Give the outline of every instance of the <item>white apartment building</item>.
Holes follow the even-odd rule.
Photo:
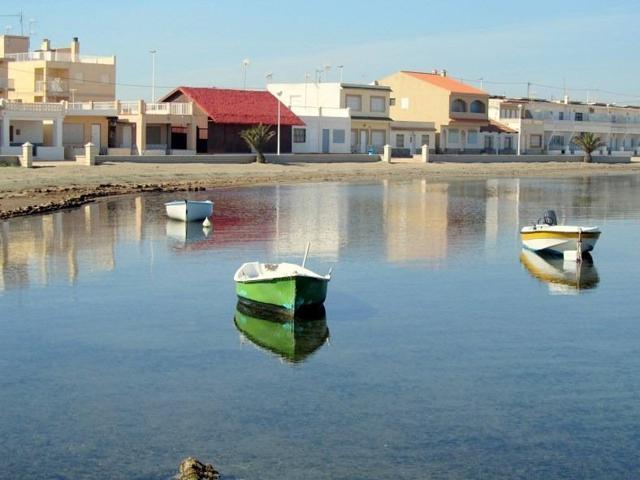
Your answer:
[[[384,146],[389,140],[389,99],[390,89],[384,86],[363,84],[306,82],[307,83],[283,83],[267,85],[267,89],[305,122],[305,127],[293,127],[293,138],[292,149],[293,153],[354,153],[381,152]]]
[[[640,107],[624,106],[601,103],[589,103],[570,101],[567,97],[562,101],[553,101],[537,99],[494,97],[489,100],[489,118],[500,122],[519,132],[520,153],[574,154],[581,153],[580,149],[572,142],[573,138],[583,132],[591,132],[598,136],[606,145],[597,154],[603,155],[630,156],[640,152]]]

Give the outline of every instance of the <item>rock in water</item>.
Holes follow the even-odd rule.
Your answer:
[[[176,480],[215,480],[219,479],[219,472],[210,464],[204,464],[194,457],[188,457],[181,462],[179,469],[179,473]]]

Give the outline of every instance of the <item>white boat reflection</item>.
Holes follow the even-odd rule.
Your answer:
[[[591,257],[588,253],[581,262],[566,261],[560,256],[536,253],[527,249],[523,249],[520,256],[520,260],[522,264],[529,272],[533,276],[542,282],[547,283],[551,294],[566,295],[577,294],[582,290],[592,289],[596,287],[599,282],[599,277]]]
[[[206,240],[212,235],[212,229],[204,227],[199,222],[185,222],[174,220],[168,220],[166,224],[166,235],[178,245],[186,246],[192,244]]]

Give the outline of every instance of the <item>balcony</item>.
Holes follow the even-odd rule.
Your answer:
[[[68,84],[67,82],[59,79],[54,79],[52,80],[38,80],[35,82],[34,91],[37,94],[45,94],[60,96],[64,95],[69,96]]]
[[[72,55],[66,52],[50,51],[36,51],[32,52],[28,52],[11,54],[5,54],[5,59],[17,62],[37,61],[60,62],[70,62],[105,65],[115,65],[115,56],[104,56]]]

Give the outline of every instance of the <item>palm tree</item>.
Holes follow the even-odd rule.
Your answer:
[[[258,124],[240,132],[240,136],[256,153],[256,163],[265,163],[264,149],[268,143],[276,133],[270,127],[262,124]]]
[[[584,162],[588,163],[592,163],[592,152],[606,145],[601,139],[594,134],[590,132],[582,132],[580,135],[573,137],[572,142],[581,148],[585,153]]]

